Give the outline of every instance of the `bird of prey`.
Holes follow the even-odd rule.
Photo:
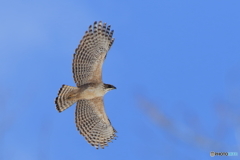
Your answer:
[[[103,97],[107,92],[111,90],[116,89],[116,87],[110,84],[106,84],[102,82],[102,66],[108,52],[114,42],[114,38],[112,38],[113,30],[110,30],[110,25],[100,22],[94,22],[93,27],[91,24],[83,37],[75,51],[73,58],[72,68],[74,80],[76,84],[76,87],[66,85],[62,85],[60,89],[57,97],[55,100],[56,105],[56,109],[61,112],[68,108],[76,102],[75,120],[77,128],[80,132],[90,144],[98,149],[99,147],[103,148],[116,137],[116,131],[113,127],[105,112],[104,108]]]

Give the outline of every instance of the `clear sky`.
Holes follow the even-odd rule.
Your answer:
[[[238,152],[240,157],[240,107],[240,0],[197,0],[127,1],[123,0],[117,1],[46,0],[37,1],[23,0],[2,0],[0,7],[0,130],[0,159],[7,160],[80,160],[112,159],[116,160],[175,159],[212,159],[209,155],[210,151],[221,152]],[[117,131],[118,138],[105,149],[97,150],[88,144],[84,138],[79,134],[74,124],[75,106],[59,114],[55,108],[54,100],[62,84],[75,85],[73,79],[71,68],[73,53],[84,33],[93,22],[100,20],[109,23],[114,31],[115,41],[108,55],[103,68],[103,82],[115,85],[118,89],[107,93],[104,99],[106,112]],[[219,160],[227,157],[218,157]]]

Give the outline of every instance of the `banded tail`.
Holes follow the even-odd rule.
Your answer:
[[[68,108],[76,102],[77,102],[77,99],[71,98],[71,95],[75,93],[76,93],[79,88],[78,87],[74,87],[66,85],[62,85],[62,86],[59,91],[58,96],[55,100],[56,108],[59,112],[61,112]]]

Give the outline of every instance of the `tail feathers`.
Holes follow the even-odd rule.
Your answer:
[[[66,85],[62,85],[62,86],[59,91],[58,96],[55,100],[56,108],[59,112],[61,112],[68,108],[76,102],[78,101],[75,99],[69,98],[70,93],[71,93],[79,89],[76,87],[74,87]]]

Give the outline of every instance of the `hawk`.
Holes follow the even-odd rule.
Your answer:
[[[80,132],[90,144],[98,149],[99,147],[103,148],[116,137],[116,131],[113,127],[105,112],[104,108],[103,97],[107,92],[111,90],[116,89],[116,87],[110,84],[106,84],[102,82],[102,66],[108,52],[114,42],[114,38],[112,38],[113,30],[110,31],[110,25],[100,22],[94,22],[93,27],[91,24],[83,37],[75,51],[73,58],[72,68],[74,80],[77,87],[74,87],[66,85],[62,85],[59,91],[57,98],[55,99],[56,109],[61,112],[68,108],[76,102],[75,120],[77,128]]]

